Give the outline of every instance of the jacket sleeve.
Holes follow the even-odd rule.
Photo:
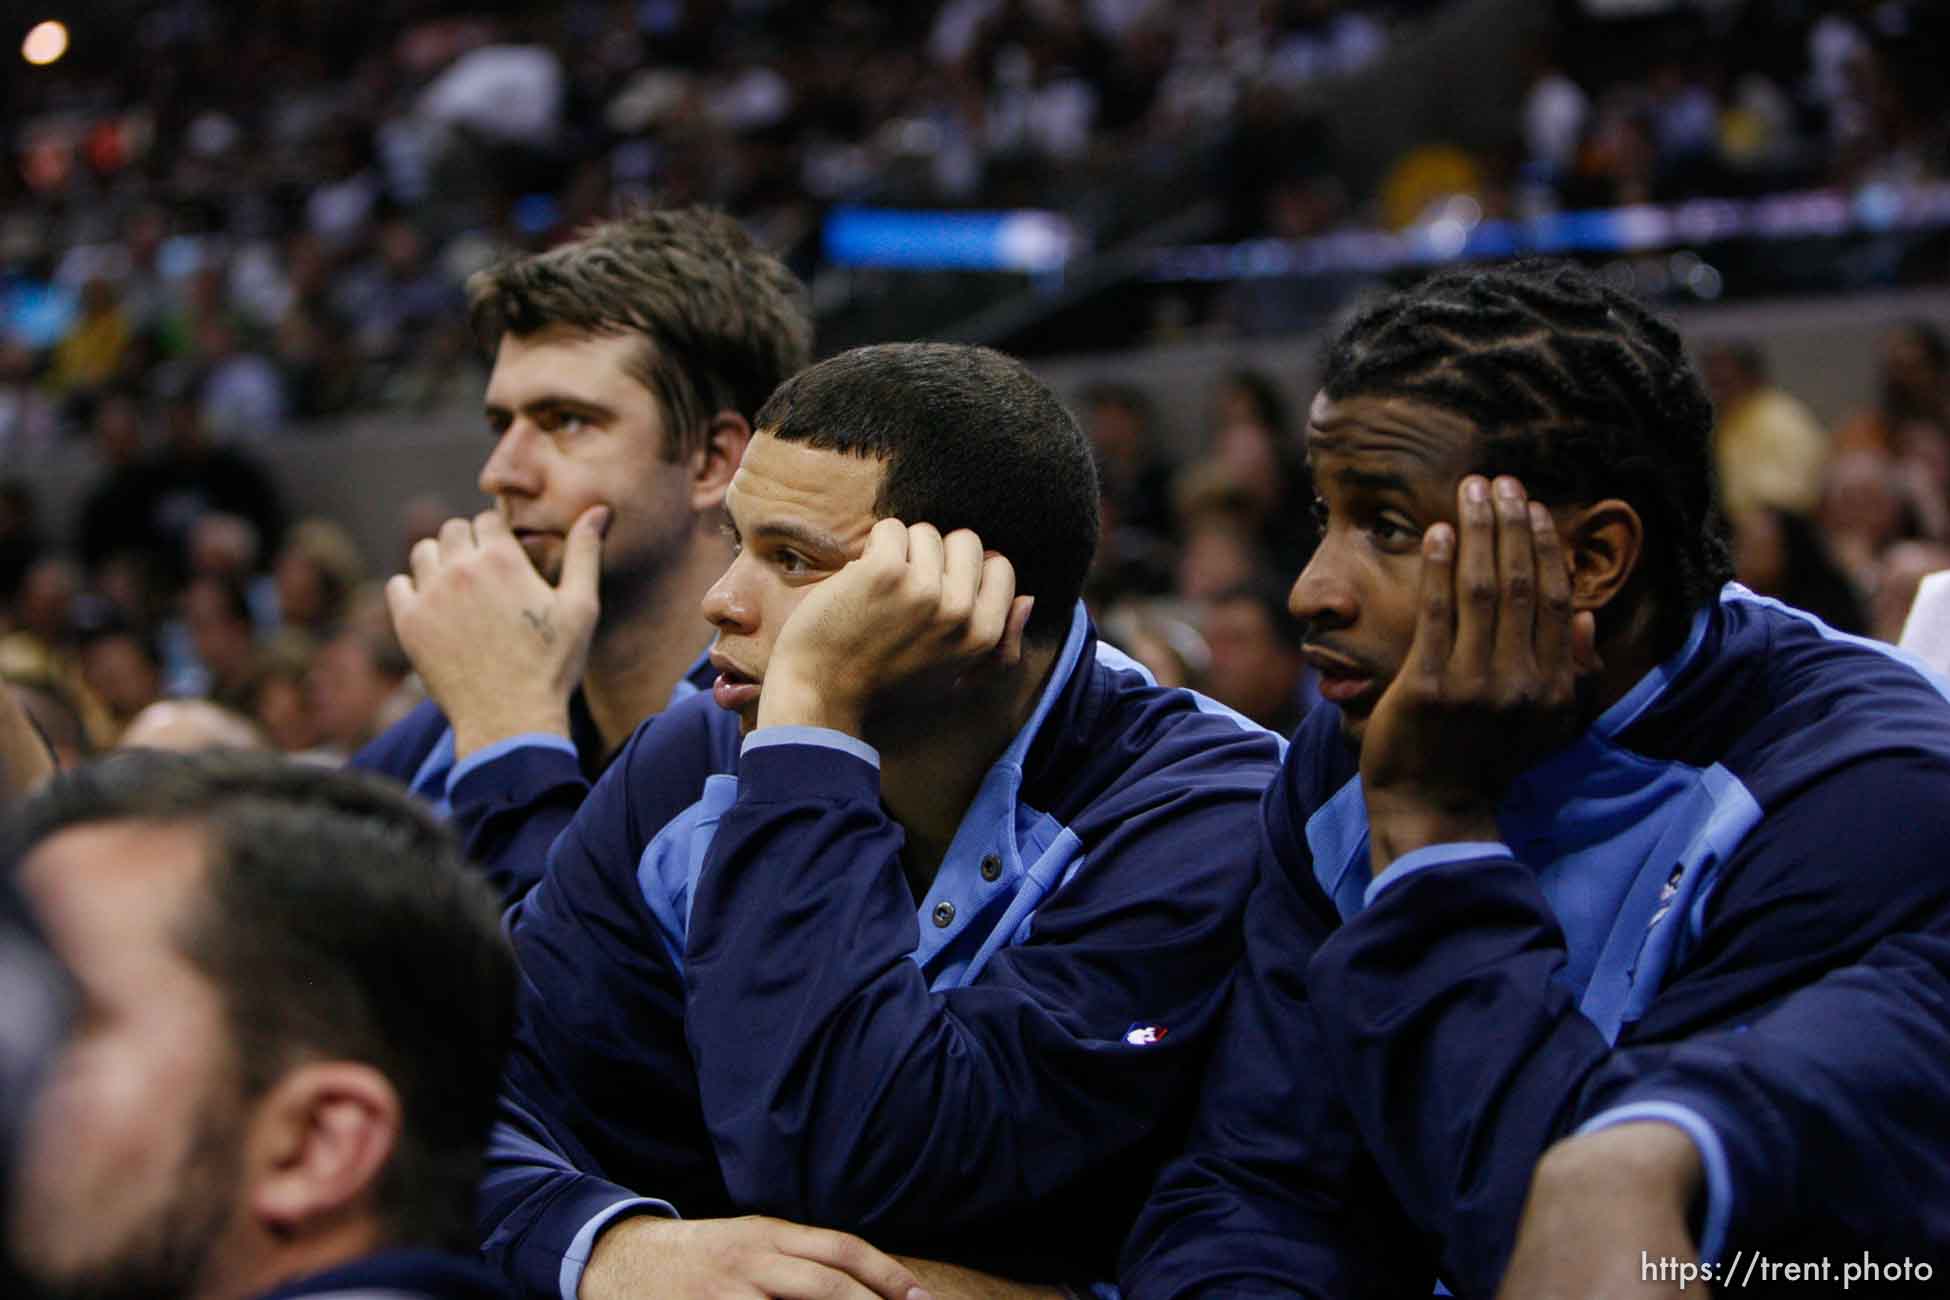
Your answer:
[[[1506,1261],[1535,1162],[1548,1144],[1582,1127],[1644,1117],[1677,1123],[1699,1144],[1708,1187],[1698,1232],[1708,1259],[1725,1245],[1831,1233],[1867,1246],[1950,1241],[1950,1155],[1934,1132],[1950,1093],[1950,877],[1940,867],[1950,821],[1942,770],[1905,755],[1858,761],[1816,781],[1764,817],[1725,865],[1698,943],[1617,1047],[1606,1041],[1556,975],[1565,962],[1564,942],[1531,871],[1499,848],[1448,856],[1401,874],[1317,951],[1308,976],[1324,1049],[1361,1132],[1411,1216],[1444,1243],[1444,1274],[1462,1295],[1492,1293]],[[1853,809],[1901,809],[1865,827]]]
[[[936,992],[911,956],[920,942],[915,900],[901,870],[902,832],[881,810],[877,766],[857,752],[813,743],[746,745],[737,804],[722,818],[699,882],[689,930],[687,1024],[708,1123],[730,1191],[743,1204],[788,1218],[835,1224],[887,1241],[1016,1212],[1154,1134],[1165,1108],[1185,1104],[1239,948],[1238,922],[1249,883],[1257,795],[1273,771],[1271,740],[1241,732],[1239,742],[1219,741],[1179,779],[1167,778],[1087,847],[1082,869],[1044,898],[1027,941],[1000,950],[973,984]]]
[[[573,1298],[582,1267],[602,1230],[622,1215],[724,1208],[694,1099],[695,1087],[682,1035],[682,984],[647,914],[635,872],[655,820],[674,810],[715,764],[699,746],[700,732],[677,727],[661,738],[648,722],[597,784],[554,846],[546,874],[505,920],[520,965],[515,1032],[478,1208],[484,1251],[525,1296]]]
[[[551,844],[568,824],[590,789],[572,744],[562,736],[537,734],[515,736],[490,746],[424,779],[414,792],[435,803],[442,802],[469,860],[483,871],[505,905],[519,900],[541,876]],[[424,763],[446,736],[449,725],[435,702],[427,700],[349,759],[349,766],[382,773],[410,786],[420,774]]]
[[[1125,1246],[1119,1278],[1126,1300],[1164,1300],[1168,1297],[1304,1297],[1308,1300],[1349,1300],[1431,1294],[1436,1273],[1431,1245],[1414,1231],[1382,1181],[1330,1076],[1306,982],[1307,962],[1338,919],[1313,881],[1311,859],[1284,787],[1295,783],[1292,763],[1267,793],[1258,880],[1245,914],[1246,955],[1225,1011],[1185,1151],[1163,1169]]]
[[[447,729],[447,723],[437,704],[430,700],[424,700],[391,726],[368,742],[347,760],[347,765],[355,769],[375,772],[388,776],[403,785],[410,785],[417,771]]]
[[[572,745],[555,736],[518,736],[468,756],[455,766],[446,783],[451,821],[469,859],[481,868],[506,905],[515,903],[540,880],[552,844],[572,819],[591,790]]]

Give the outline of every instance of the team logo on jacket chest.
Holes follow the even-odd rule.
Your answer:
[[[1134,1024],[1123,1034],[1123,1041],[1129,1045],[1139,1047],[1153,1046],[1163,1041],[1169,1033],[1168,1027],[1154,1024]]]

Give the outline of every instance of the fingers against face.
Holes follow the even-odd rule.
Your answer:
[[[1446,523],[1436,523],[1425,530],[1421,550],[1422,558],[1417,623],[1404,668],[1425,692],[1438,694],[1450,663],[1455,636],[1456,548],[1456,530]]]
[[[1552,671],[1567,659],[1573,613],[1568,566],[1554,520],[1548,508],[1533,500],[1527,504],[1528,523],[1535,552],[1537,570],[1536,652],[1539,665],[1546,671]]]
[[[1495,519],[1496,563],[1498,578],[1494,662],[1501,675],[1529,677],[1546,661],[1541,658],[1536,643],[1536,605],[1538,557],[1534,553],[1536,544],[1524,489],[1516,479],[1503,475],[1492,482],[1491,491]]]
[[[444,522],[437,535],[439,557],[444,561],[450,562],[474,547],[475,541],[472,520],[465,518],[454,518]]]
[[[1500,597],[1497,564],[1496,516],[1489,499],[1489,482],[1479,475],[1468,475],[1458,485],[1458,537],[1455,566],[1453,674],[1462,681],[1479,682],[1489,677],[1495,652],[1498,609]]]

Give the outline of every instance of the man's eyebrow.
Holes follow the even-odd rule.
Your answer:
[[[613,407],[601,402],[560,392],[543,392],[514,407],[505,402],[485,401],[483,411],[489,415],[504,414],[516,409],[531,413],[552,410],[572,410],[589,413],[600,418],[613,418],[615,414]]]
[[[752,537],[787,541],[815,554],[844,556],[846,548],[838,538],[822,530],[790,520],[760,521],[751,528]]]
[[[1412,494],[1411,486],[1406,478],[1396,472],[1368,470],[1350,466],[1343,466],[1334,470],[1331,476],[1338,483],[1346,488],[1374,492],[1395,492],[1403,494]]]

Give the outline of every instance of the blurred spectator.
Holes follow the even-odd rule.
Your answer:
[[[1305,461],[1284,397],[1270,377],[1250,369],[1237,369],[1223,374],[1214,391],[1215,431],[1209,443],[1208,462],[1244,495],[1256,544],[1273,573],[1300,572],[1312,552],[1315,536]]]
[[[247,691],[250,715],[273,748],[290,755],[304,755],[318,746],[320,734],[309,683],[315,648],[309,637],[299,631],[280,634],[256,654]]]
[[[1207,604],[1201,628],[1211,655],[1204,688],[1210,695],[1283,736],[1291,736],[1316,700],[1312,671],[1300,652],[1306,627],[1288,611],[1286,583],[1264,572],[1242,584],[1221,592]]]
[[[0,334],[0,465],[9,466],[32,462],[49,451],[54,444],[59,424],[55,407],[37,383],[35,354],[20,342]]]
[[[73,543],[92,575],[113,556],[124,554],[147,555],[156,542],[149,520],[155,486],[151,469],[143,460],[145,412],[137,395],[123,387],[102,392],[94,406],[91,433],[100,470],[82,497]]]
[[[1906,619],[1923,577],[1950,568],[1950,546],[1930,541],[1902,541],[1890,546],[1883,558],[1878,583],[1871,604],[1870,635],[1893,644],[1900,642]]]
[[[174,699],[158,701],[141,711],[127,726],[117,743],[117,748],[150,748],[189,752],[213,748],[267,749],[265,737],[248,717],[205,699]]]
[[[76,600],[83,588],[82,574],[74,561],[65,555],[49,554],[37,558],[26,571],[13,607],[14,635],[32,639],[47,654],[60,654],[71,648]]]
[[[1898,468],[1889,456],[1872,452],[1851,452],[1836,458],[1825,475],[1817,521],[1834,556],[1864,602],[1872,599],[1880,582],[1884,554],[1892,544],[1915,536],[1915,521]]]
[[[1108,611],[1102,621],[1105,636],[1149,671],[1160,686],[1203,689],[1211,660],[1210,649],[1196,628],[1165,601],[1125,602]]]
[[[90,570],[96,572],[118,554],[134,553],[166,588],[182,581],[191,568],[191,542],[197,522],[212,511],[230,514],[249,523],[259,546],[278,546],[284,524],[279,495],[267,473],[247,453],[212,442],[194,397],[179,394],[162,403],[165,442],[158,451],[143,456],[143,411],[129,393],[115,392],[106,396],[96,412],[95,433],[106,469],[83,498],[75,541]]]
[[[1252,500],[1227,471],[1207,462],[1190,465],[1178,478],[1177,492],[1180,545],[1175,594],[1188,601],[1204,601],[1248,581],[1265,563],[1257,537],[1258,516]]]
[[[161,655],[151,640],[137,631],[110,608],[104,605],[98,618],[83,621],[78,640],[79,666],[82,679],[104,706],[110,722],[110,741],[121,733],[139,712],[162,697]]]
[[[1805,403],[1771,383],[1763,353],[1750,342],[1722,342],[1706,348],[1703,371],[1716,411],[1716,451],[1723,505],[1730,513],[1764,507],[1806,513],[1815,509],[1822,492],[1822,470],[1828,456],[1828,441],[1821,424]]]
[[[346,758],[408,713],[419,701],[420,693],[411,688],[412,666],[394,634],[383,598],[376,587],[357,596],[341,629],[318,650],[311,667],[309,685],[320,747]]]
[[[112,382],[122,379],[132,358],[133,329],[127,313],[123,310],[115,286],[103,279],[91,279],[83,286],[79,319],[55,349],[49,383],[68,399],[85,399]]]
[[[1837,563],[1821,533],[1807,516],[1771,508],[1757,508],[1732,515],[1735,578],[1752,590],[1815,614],[1837,630],[1858,634],[1869,631],[1862,596],[1847,572]]]
[[[1924,425],[1940,433],[1950,432],[1950,354],[1943,331],[1931,322],[1919,319],[1904,322],[1886,333],[1881,341],[1876,404],[1848,419],[1837,436],[1837,449],[1897,452],[1901,432],[1913,425]]]
[[[365,576],[363,559],[351,534],[341,525],[329,519],[313,517],[297,522],[272,566],[280,625],[303,630],[321,637],[332,631],[343,617],[351,596]]]
[[[1136,529],[1164,539],[1174,535],[1170,486],[1176,469],[1159,451],[1155,426],[1156,409],[1147,396],[1133,385],[1097,384],[1083,392],[1083,424],[1097,457],[1101,490],[1118,528]]]
[[[255,626],[244,587],[234,579],[207,575],[193,578],[182,597],[182,620],[195,660],[190,664],[172,666],[171,694],[202,695],[234,711],[248,714],[256,651]]]
[[[245,347],[234,322],[214,316],[199,323],[196,339],[196,358],[202,377],[197,389],[200,423],[217,443],[259,442],[283,429],[287,407],[283,378],[267,356]]]
[[[59,738],[75,753],[87,753],[107,744],[115,732],[111,716],[87,685],[77,651],[69,638],[70,626],[64,614],[57,637],[22,627],[0,638],[0,679],[37,691],[46,698],[27,701],[29,715],[60,727]],[[55,561],[41,568],[50,584],[64,583],[70,574],[60,572],[63,562]],[[49,601],[50,607],[65,598],[57,597]],[[52,620],[43,615],[35,620],[44,623]]]
[[[161,452],[146,463],[156,485],[147,517],[167,560],[181,570],[190,561],[189,544],[195,524],[207,513],[222,512],[237,516],[253,525],[259,547],[274,549],[281,545],[284,520],[280,496],[269,476],[252,456],[237,448],[218,444],[203,420],[200,406],[191,398],[179,396],[163,403],[165,443]]]
[[[259,535],[250,520],[222,511],[212,511],[197,518],[189,533],[189,571],[191,578],[212,577],[236,584],[243,589],[254,625],[262,634],[276,630],[281,620],[277,584],[261,569],[262,550]]]
[[[96,750],[80,710],[60,681],[43,675],[0,672],[0,689],[11,690],[52,753],[57,767],[64,769],[73,767],[92,757]]]

